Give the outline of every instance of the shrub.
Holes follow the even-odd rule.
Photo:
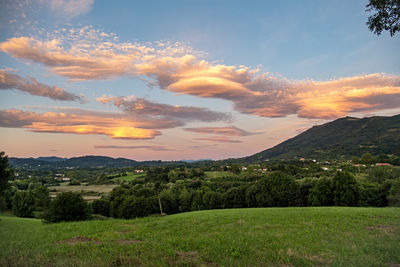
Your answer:
[[[74,221],[86,220],[90,218],[91,212],[89,205],[84,201],[82,197],[78,194],[70,192],[65,192],[60,194],[52,201],[51,201],[49,209],[44,213],[43,218],[46,222]]]
[[[19,217],[33,217],[33,212],[35,208],[35,200],[33,195],[31,191],[17,191],[13,198],[12,205],[12,210],[15,215]]]

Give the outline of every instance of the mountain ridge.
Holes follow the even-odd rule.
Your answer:
[[[395,115],[390,117],[380,116],[367,117],[363,118],[345,117],[320,125],[316,125],[294,137],[287,140],[273,147],[241,159],[245,161],[260,161],[274,159],[289,159],[306,157],[309,158],[313,157],[321,159],[337,158],[340,157],[348,158],[352,156],[360,156],[365,153],[378,154],[391,154],[400,155],[400,115]]]

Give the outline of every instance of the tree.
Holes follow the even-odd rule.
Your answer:
[[[59,194],[50,204],[49,209],[45,212],[43,216],[45,221],[48,222],[74,221],[86,220],[90,218],[91,214],[91,211],[88,204],[86,203],[80,195],[72,192],[65,192]]]
[[[43,210],[48,208],[51,200],[49,195],[49,191],[46,186],[41,185],[37,187],[32,191],[32,192],[35,199],[35,205],[37,209],[41,209]]]
[[[357,206],[358,202],[360,190],[357,182],[353,175],[345,171],[341,172],[337,172],[333,179],[333,190],[334,204],[338,206]]]
[[[388,31],[392,37],[396,32],[400,31],[400,0],[370,0],[369,4],[365,7],[367,12],[376,12],[368,17],[367,25],[368,25],[370,31],[374,32],[375,34],[380,35],[383,30]]]
[[[8,163],[8,159],[7,154],[6,156],[4,151],[0,152],[0,194],[8,188],[8,181],[11,177],[12,175],[12,171]]]
[[[332,186],[333,188],[332,181],[329,179],[324,177],[319,179],[310,190],[309,199],[309,204],[313,206],[328,206],[333,205],[333,193]]]
[[[13,198],[12,205],[12,209],[14,214],[19,217],[33,217],[33,212],[35,208],[35,200],[31,191],[17,191]]]

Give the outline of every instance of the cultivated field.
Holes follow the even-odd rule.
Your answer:
[[[119,185],[110,184],[108,185],[75,185],[71,186],[67,185],[53,186],[49,187],[49,190],[51,190],[50,195],[52,198],[56,197],[58,193],[65,192],[82,192],[83,194],[83,198],[88,201],[91,201],[96,200],[101,198],[101,196],[100,195],[111,192],[113,188],[117,187]]]
[[[52,224],[43,224],[40,220],[1,216],[0,221],[0,265],[9,265],[13,266],[72,265],[104,266],[125,265],[164,266],[168,265],[253,266],[280,266],[284,265],[305,266],[317,265],[324,266],[400,266],[400,208],[369,208],[326,207],[322,208],[265,208],[200,211],[161,217],[150,217],[132,220],[123,220],[111,219],[107,220]]]

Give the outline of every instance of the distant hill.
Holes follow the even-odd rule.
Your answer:
[[[44,169],[67,168],[116,168],[127,167],[146,166],[150,166],[167,165],[173,162],[159,161],[143,161],[141,162],[124,158],[116,158],[101,156],[83,156],[81,157],[75,157],[67,159],[66,158],[50,157],[28,158],[19,158],[9,157],[9,163],[12,167],[17,168],[21,167],[29,169]]]
[[[239,159],[247,162],[262,161],[269,159],[279,159],[308,158],[329,159],[342,157],[349,158],[352,156],[359,156],[368,152],[372,154],[377,155],[382,153],[400,155],[400,115],[396,115],[391,117],[382,117],[378,116],[360,119],[352,117],[341,118],[323,125],[315,126],[300,134],[279,144],[274,147],[245,158]]]
[[[58,162],[67,160],[67,158],[62,158],[54,156],[49,156],[51,157],[38,157],[37,160],[40,160],[50,162]]]

